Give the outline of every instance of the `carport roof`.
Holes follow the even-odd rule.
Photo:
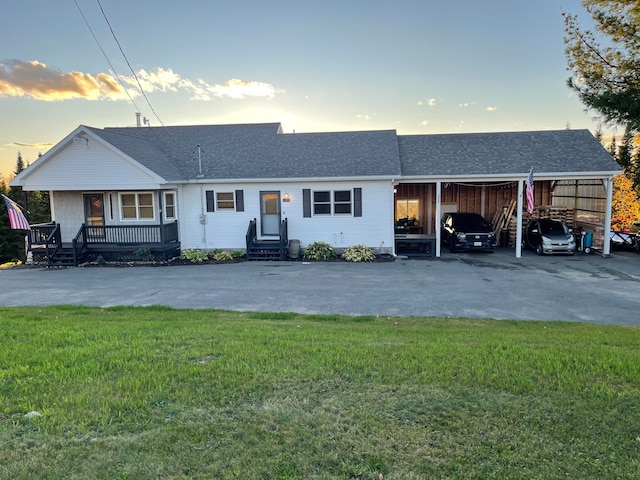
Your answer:
[[[611,156],[588,130],[558,130],[552,131],[411,135],[403,135],[398,137],[401,164],[403,177],[429,177],[433,178],[462,177],[503,176],[527,174],[533,166],[536,175],[549,174],[559,177],[567,175],[576,176],[580,174],[614,174],[620,172],[620,168]]]

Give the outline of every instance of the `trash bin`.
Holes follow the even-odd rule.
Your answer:
[[[503,247],[508,247],[510,242],[510,236],[509,229],[507,228],[502,228],[500,234],[500,246]]]
[[[300,247],[300,240],[294,239],[290,240],[289,241],[289,258],[296,259],[299,257]]]

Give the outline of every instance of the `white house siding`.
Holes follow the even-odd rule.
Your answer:
[[[182,187],[179,200],[180,236],[182,249],[244,249],[246,232],[250,221],[256,218],[258,222],[258,236],[260,231],[260,191],[280,191],[282,219],[287,219],[289,239],[300,239],[302,248],[316,241],[325,241],[339,250],[360,243],[390,254],[393,246],[393,188],[390,181],[354,181],[349,182],[262,183],[242,184],[212,184],[190,185]],[[362,218],[351,215],[326,215],[303,218],[303,192],[306,188],[313,190],[343,190],[362,189]],[[244,191],[244,212],[217,210],[207,214],[205,194],[207,190],[222,192]],[[281,202],[285,193],[289,194],[291,202]],[[200,215],[204,215],[205,223],[200,223]]]
[[[115,185],[121,190],[140,190],[157,188],[158,184],[150,174],[93,139],[89,139],[88,145],[84,140],[77,142],[72,142],[58,153],[40,166],[35,163],[32,167],[33,171],[29,174],[28,181],[29,190],[51,190],[55,191],[66,190],[92,189],[93,191],[105,189],[113,189]]]
[[[82,192],[74,192],[56,191],[50,193],[50,199],[52,216],[52,220],[61,225],[62,242],[71,242],[84,222],[84,216],[83,197]]]

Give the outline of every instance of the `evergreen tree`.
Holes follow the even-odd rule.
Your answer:
[[[4,201],[0,201],[0,264],[19,260],[24,261],[25,257],[24,244],[24,231],[18,230],[12,230],[10,227],[8,212]],[[0,194],[3,194],[11,198],[11,194],[3,179],[0,184]]]
[[[600,113],[607,122],[628,126],[634,132],[640,130],[640,11],[637,0],[583,0],[583,6],[593,20],[595,29],[603,40],[604,47],[598,42],[596,34],[579,26],[577,14],[563,13],[565,21],[565,51],[571,76],[568,81],[568,85],[577,92],[581,100],[587,107]]]

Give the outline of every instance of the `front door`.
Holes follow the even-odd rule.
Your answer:
[[[102,194],[84,194],[84,202],[85,224],[88,227],[94,227],[103,226],[105,222],[104,211],[104,202]],[[100,237],[104,236],[104,228],[90,228],[86,231],[88,235],[94,237]]]
[[[260,192],[261,236],[278,236],[281,221],[280,202],[280,192]]]

